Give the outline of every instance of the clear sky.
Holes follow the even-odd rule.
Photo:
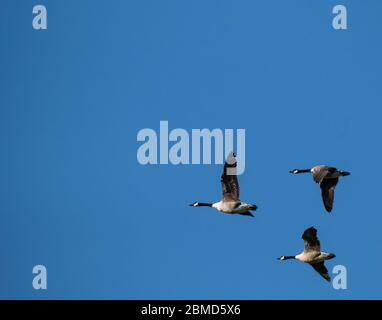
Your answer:
[[[382,2],[378,0],[357,1],[253,0],[207,0],[185,1],[173,0],[117,1],[63,0],[59,1],[1,0],[0,7],[0,298],[54,298],[261,299],[300,298],[315,299],[382,298],[382,276],[380,190],[382,153],[381,148]],[[143,128],[159,129],[159,120],[168,120],[170,129],[217,128],[246,128],[246,171],[239,177],[242,200],[259,205],[255,218],[224,215],[209,208],[192,208],[187,205],[194,201],[218,201],[221,195],[220,184],[221,165],[164,165],[142,166],[137,161],[137,132]],[[304,228],[316,226],[323,250],[335,253],[337,257],[326,263],[330,271],[337,263],[346,266],[348,273],[348,290],[335,290],[308,266],[296,261],[279,262],[276,257],[300,253],[303,247],[301,236]],[[293,176],[287,172],[294,168],[307,168],[319,164],[328,164],[353,173],[338,183],[332,215],[324,211],[319,188],[309,175]],[[48,31],[32,30],[32,6],[42,2],[48,8]],[[340,2],[348,8],[348,31],[335,31],[332,27],[332,7]],[[39,263],[48,268],[48,291],[35,291],[32,286],[32,267]]]

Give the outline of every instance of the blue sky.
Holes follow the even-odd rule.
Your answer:
[[[381,130],[382,20],[382,2],[378,0],[358,1],[305,1],[301,0],[255,1],[191,1],[97,1],[83,0],[41,1],[1,0],[0,5],[0,147],[0,298],[231,299],[381,299],[382,282],[380,191],[381,173],[376,170],[382,160],[380,145]],[[143,128],[159,129],[159,120],[168,120],[170,128],[236,128],[246,128],[246,169],[240,179],[242,200],[259,205],[255,219],[221,214],[208,208],[192,208],[187,205],[194,201],[218,201],[221,194],[219,179],[222,167],[218,165],[142,166],[137,161],[137,132]],[[346,265],[348,273],[348,290],[335,290],[308,266],[294,261],[280,263],[275,257],[299,253],[302,249],[301,231],[312,225],[318,229],[323,249],[338,256],[326,264],[330,270],[337,264]],[[287,172],[293,168],[308,168],[318,164],[329,164],[351,172],[337,187],[333,214],[324,212],[318,187],[309,176],[292,176]],[[348,31],[336,31],[331,27],[333,5],[346,4],[348,11]],[[41,3],[48,8],[48,31],[32,30],[32,6]],[[32,288],[32,267],[39,263],[48,268],[48,291],[37,291]]]

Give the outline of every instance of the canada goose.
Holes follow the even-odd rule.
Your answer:
[[[316,166],[310,169],[303,170],[297,169],[291,170],[290,173],[297,174],[304,173],[308,173],[308,172],[312,173],[314,181],[320,184],[321,192],[325,208],[327,212],[331,212],[333,207],[334,195],[334,190],[338,182],[340,176],[347,176],[351,173],[344,171],[340,171],[336,169],[338,168],[322,165],[319,166]]]
[[[231,152],[228,156],[225,162],[223,172],[221,176],[221,181],[222,189],[223,193],[221,201],[214,203],[193,202],[190,206],[197,207],[206,206],[214,208],[222,212],[229,214],[238,214],[246,216],[254,216],[249,210],[256,210],[257,206],[252,204],[248,204],[240,201],[240,192],[239,185],[236,173],[236,169],[237,163],[235,158],[235,154]]]
[[[332,280],[331,279],[328,273],[328,271],[324,264],[324,261],[334,258],[336,254],[322,252],[320,248],[320,242],[317,237],[317,231],[314,227],[310,227],[303,232],[302,238],[304,241],[304,251],[296,256],[282,256],[277,259],[282,261],[290,259],[296,259],[303,262],[310,264],[322,277],[328,281]]]

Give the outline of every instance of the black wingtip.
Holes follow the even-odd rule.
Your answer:
[[[249,211],[247,211],[239,213],[239,215],[253,217],[255,216]]]

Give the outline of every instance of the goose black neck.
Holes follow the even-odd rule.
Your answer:
[[[304,169],[300,170],[298,169],[296,173],[308,173],[312,171],[309,169]]]
[[[212,203],[206,203],[198,202],[198,206],[203,206],[212,207]]]
[[[293,259],[295,259],[295,256],[284,256],[284,260]]]

